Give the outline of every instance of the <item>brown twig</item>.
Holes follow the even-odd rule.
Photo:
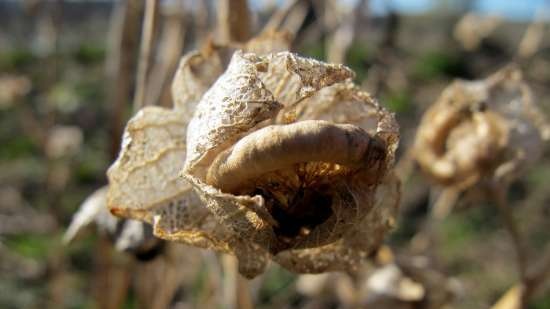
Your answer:
[[[516,284],[507,291],[490,309],[520,309],[526,307],[531,297],[536,294],[550,276],[550,244],[548,244],[542,256],[536,264],[534,264],[532,268],[528,270],[525,280],[521,283]]]
[[[157,0],[147,0],[145,7],[144,21],[143,21],[138,68],[134,98],[133,104],[134,110],[138,110],[146,104],[145,99],[145,87],[147,79],[147,74],[149,66],[150,56],[152,47],[155,18],[158,2]]]
[[[355,31],[358,27],[358,22],[363,17],[362,15],[369,2],[365,0],[360,0],[354,7],[354,8],[345,13],[342,13],[339,19],[340,20],[339,24],[332,32],[329,36],[327,44],[327,61],[333,63],[345,63],[348,50],[352,44],[355,36]]]
[[[138,42],[136,38],[139,32],[140,13],[142,9],[141,1],[122,1],[117,3],[111,17],[109,35],[109,41],[108,54],[106,62],[106,76],[108,91],[108,100],[110,108],[110,156],[114,159],[118,154],[122,132],[124,125],[124,112],[130,99],[129,95],[132,82],[131,81],[134,70],[134,50],[136,50]]]
[[[238,272],[238,263],[236,257],[229,255],[222,255],[221,261],[224,272],[223,285],[223,292],[224,300],[223,307],[227,309],[233,309],[237,308],[244,309],[253,309],[253,302],[249,290],[248,283]]]
[[[532,295],[536,294],[543,285],[546,280],[550,277],[550,242],[546,247],[544,252],[541,258],[533,266],[527,273],[525,283],[525,290],[523,294],[523,303],[527,303],[527,301]]]
[[[177,7],[170,12],[166,13],[164,17],[162,33],[160,36],[155,64],[151,69],[150,77],[146,89],[146,101],[148,104],[166,106],[166,102],[172,100],[168,100],[170,84],[178,63],[182,51],[185,31],[182,26],[183,22],[183,8]]]
[[[295,6],[298,2],[298,0],[287,0],[284,4],[276,9],[267,22],[264,26],[261,32],[265,33],[277,30],[282,25],[283,21]]]
[[[250,13],[247,0],[218,0],[218,32],[222,43],[237,42],[245,42],[250,38],[251,30]]]
[[[527,278],[527,249],[516,221],[510,209],[506,196],[506,191],[501,188],[503,187],[493,187],[491,193],[502,217],[506,228],[511,237],[516,255],[518,271],[522,282],[526,282]]]

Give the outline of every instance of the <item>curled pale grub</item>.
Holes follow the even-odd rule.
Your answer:
[[[109,170],[108,208],[116,215],[145,221],[153,225],[153,232],[157,237],[235,255],[239,261],[239,271],[249,279],[262,272],[269,257],[294,272],[322,272],[330,270],[352,270],[380,245],[386,232],[393,226],[399,200],[399,183],[391,172],[399,135],[395,118],[366,93],[361,91],[349,79],[355,74],[345,66],[328,64],[286,52],[270,54],[236,51],[228,62],[220,49],[212,48],[183,58],[172,88],[176,104],[173,110],[151,107],[143,109],[127,124],[120,156]],[[247,51],[255,49],[252,40]],[[322,263],[312,261],[317,256]]]
[[[370,165],[373,161],[383,159],[385,152],[383,141],[373,138],[361,128],[353,125],[343,124],[336,124],[325,121],[306,120],[286,125],[274,125],[263,128],[248,135],[237,142],[230,151],[224,153],[217,157],[210,167],[206,183],[219,188],[223,191],[232,192],[245,182],[267,173],[286,168],[298,163],[311,162],[321,162],[332,163],[357,168]]]

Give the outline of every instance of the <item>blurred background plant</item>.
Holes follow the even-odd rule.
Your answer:
[[[401,127],[400,168],[407,168],[407,150],[411,148],[421,117],[454,78],[483,79],[513,61],[520,67],[542,115],[550,113],[550,32],[548,28],[548,3],[542,0],[514,1],[384,1],[380,0],[338,1],[297,0],[279,1],[175,1],[36,1],[0,1],[0,221],[0,308],[222,308],[489,308],[520,308],[517,302],[526,285],[533,286],[528,308],[550,308],[547,277],[550,270],[550,207],[546,182],[550,174],[549,146],[543,143],[540,157],[526,173],[511,182],[504,195],[520,232],[528,267],[521,286],[515,266],[517,253],[499,216],[499,207],[485,207],[494,202],[472,194],[461,194],[452,213],[433,226],[430,212],[438,194],[432,183],[416,170],[407,171],[397,228],[365,269],[355,274],[333,273],[300,277],[272,264],[264,275],[249,282],[239,279],[229,258],[181,245],[161,243],[147,248],[145,257],[126,245],[113,246],[124,235],[143,235],[150,232],[144,227],[130,230],[128,222],[116,221],[113,229],[83,229],[68,246],[61,239],[80,203],[107,183],[105,171],[118,153],[124,123],[139,107],[147,105],[171,106],[170,85],[180,57],[187,51],[204,48],[209,42],[243,41],[267,28],[287,31],[292,39],[292,50],[322,60],[346,63],[357,73],[356,82],[396,114]],[[427,229],[438,238],[435,246],[424,246],[417,236]]]

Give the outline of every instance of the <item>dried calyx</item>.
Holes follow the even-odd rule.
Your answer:
[[[532,100],[530,88],[523,80],[520,71],[513,67],[507,67],[486,79],[477,81],[456,81],[444,90],[437,102],[426,112],[419,127],[414,147],[415,157],[421,168],[436,182],[445,186],[453,186],[462,190],[482,181],[497,181],[505,184],[518,175],[530,162],[534,161],[541,151],[541,141],[548,138],[548,129]]]
[[[236,52],[227,70],[205,94],[199,103],[188,129],[187,158],[183,174],[194,186],[207,207],[227,226],[235,233],[251,240],[268,252],[275,255],[287,250],[306,250],[332,244],[342,239],[367,216],[374,206],[376,189],[385,179],[392,163],[397,139],[397,126],[393,118],[366,94],[359,90],[346,79],[352,76],[351,70],[339,65],[330,65],[299,57],[285,52],[262,57]],[[351,105],[356,111],[352,117],[345,112],[344,105]],[[294,113],[294,120],[279,115]],[[373,227],[373,234],[379,230]]]
[[[392,226],[399,199],[399,183],[390,171],[398,141],[398,128],[393,116],[368,95],[350,82],[353,72],[344,66],[328,64],[285,52],[270,54],[235,51],[225,70],[224,61],[207,61],[212,58],[223,59],[218,49],[212,49],[207,53],[197,53],[183,58],[173,86],[176,105],[173,110],[150,107],[141,111],[128,123],[121,153],[109,171],[108,207],[118,215],[153,223],[155,236],[236,255],[239,260],[239,270],[245,276],[252,277],[262,272],[269,258],[295,272],[322,272],[330,270],[353,270],[379,245],[385,234]]]

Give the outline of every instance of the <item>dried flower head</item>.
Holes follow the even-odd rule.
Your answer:
[[[453,186],[465,190],[478,182],[487,180],[492,181],[507,182],[515,177],[541,154],[541,141],[549,136],[548,128],[533,102],[530,87],[523,81],[521,72],[513,67],[507,67],[483,80],[475,81],[456,81],[446,88],[436,102],[425,114],[417,132],[414,148],[414,155],[422,170],[436,182],[445,186]]]
[[[150,222],[157,237],[233,254],[239,259],[239,271],[249,278],[263,272],[269,257],[291,270],[301,272],[353,269],[368,253],[379,245],[385,232],[391,227],[399,198],[399,184],[390,171],[398,141],[398,127],[393,117],[368,95],[346,80],[354,73],[343,65],[332,65],[282,52],[266,55],[236,51],[220,76],[215,75],[225,66],[219,50],[211,49],[212,54],[204,53],[184,57],[172,88],[176,102],[174,111],[151,106],[142,110],[127,124],[122,149],[118,159],[109,170],[108,206],[114,214]],[[207,61],[213,54],[217,60]]]
[[[456,23],[454,30],[454,38],[459,41],[464,49],[468,51],[472,51],[478,48],[483,40],[490,36],[498,27],[503,20],[497,16],[483,16],[472,13],[467,13]]]
[[[237,52],[225,72],[202,98],[188,127],[187,157],[183,175],[195,186],[200,197],[217,218],[234,233],[252,242],[270,254],[275,255],[275,260],[289,269],[300,272],[320,272],[328,270],[349,269],[378,244],[389,226],[388,222],[397,204],[379,208],[382,198],[376,199],[378,186],[384,183],[394,192],[389,196],[398,197],[396,182],[388,177],[397,141],[397,126],[392,116],[378,105],[372,98],[345,80],[353,75],[345,66],[326,64],[284,52],[263,57]]]

